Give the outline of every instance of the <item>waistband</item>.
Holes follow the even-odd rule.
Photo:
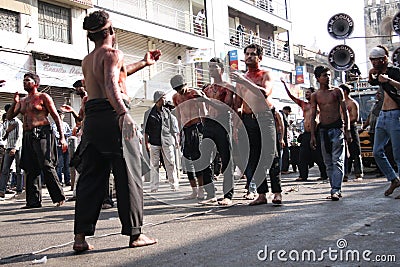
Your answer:
[[[343,127],[343,123],[344,124],[342,119],[338,119],[338,120],[332,123],[328,124],[319,124],[319,127],[322,129],[326,129],[341,128]]]
[[[385,112],[396,111],[400,110],[399,108],[395,108],[397,109],[382,110],[380,111]]]
[[[48,125],[37,126],[29,130],[24,130],[25,133],[29,133],[38,131],[39,130],[51,130],[51,126],[50,124],[46,124]]]

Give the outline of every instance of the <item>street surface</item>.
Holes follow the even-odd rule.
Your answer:
[[[309,182],[295,182],[298,172],[282,176],[283,196],[284,205],[276,206],[271,205],[272,195],[267,205],[249,207],[249,201],[243,199],[245,180],[236,180],[234,203],[233,207],[203,206],[192,200],[183,200],[183,196],[190,193],[190,187],[186,178],[181,179],[181,191],[172,193],[167,183],[162,183],[158,193],[149,194],[149,183],[145,183],[145,215],[143,232],[147,235],[158,238],[160,243],[152,246],[132,249],[127,247],[129,238],[119,234],[120,226],[116,207],[102,211],[97,226],[96,236],[87,241],[95,246],[95,250],[76,255],[72,250],[74,209],[74,202],[66,202],[61,208],[54,207],[44,189],[43,208],[24,210],[18,209],[25,204],[25,199],[16,199],[9,195],[4,199],[0,199],[0,264],[7,266],[32,266],[32,261],[47,257],[47,266],[284,266],[399,266],[400,256],[399,250],[400,238],[399,209],[400,201],[393,198],[400,193],[400,188],[391,197],[385,197],[383,193],[389,185],[385,178],[376,178],[374,174],[366,174],[362,182],[351,181],[343,184],[343,198],[336,202],[326,199],[329,195],[329,184],[316,181],[319,173],[317,167],[312,167]],[[221,194],[222,186],[222,175],[216,183],[217,193]],[[72,195],[68,187],[64,187],[67,197]]]

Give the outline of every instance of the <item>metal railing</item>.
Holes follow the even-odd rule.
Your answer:
[[[149,68],[145,68],[133,74],[133,78],[139,81],[143,81],[143,83],[139,85],[137,83],[138,88],[131,88],[132,90],[137,92],[137,95],[143,95],[145,99],[152,99],[152,88],[146,88],[145,84],[151,84],[151,82],[159,84],[164,84],[164,88],[172,89],[170,86],[170,80],[174,75],[179,74],[184,75],[185,80],[189,87],[193,88],[200,89],[206,84],[210,82],[210,78],[208,69],[195,68],[188,64],[183,64],[181,65],[169,63],[170,62],[156,61],[158,62]],[[143,58],[129,54],[125,54],[125,64],[130,64],[138,61]],[[145,90],[149,90],[146,92]]]
[[[278,40],[269,40],[261,38],[256,35],[238,31],[235,29],[229,28],[230,43],[231,45],[242,48],[246,47],[248,44],[255,43],[261,45],[264,49],[264,55],[276,58],[285,61],[290,61],[290,56],[288,43],[284,41]]]
[[[242,0],[242,1],[253,5],[261,9],[278,16],[285,19],[288,19],[287,15],[286,4],[285,6],[285,1],[281,0]]]
[[[206,22],[205,18],[201,26],[195,23],[196,16],[189,13],[189,10],[183,11],[164,5],[157,3],[157,1],[149,0],[144,1],[124,0],[96,0],[96,6],[130,16],[146,20],[182,31],[193,33],[199,35],[206,36]]]

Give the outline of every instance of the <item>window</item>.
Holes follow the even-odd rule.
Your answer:
[[[51,40],[59,42],[67,43],[71,43],[71,13],[70,9],[62,7],[39,1],[38,6],[39,17],[38,21],[39,25],[39,37],[43,39]]]
[[[11,31],[9,32],[14,32],[18,33],[20,28],[19,25],[20,21],[19,17],[19,13],[2,9],[0,9],[0,30]]]

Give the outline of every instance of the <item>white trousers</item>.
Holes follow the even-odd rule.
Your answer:
[[[175,147],[172,145],[164,145],[160,146],[150,145],[150,162],[151,166],[150,177],[150,190],[154,190],[158,189],[159,185],[159,171],[160,157],[160,153],[162,153],[164,163],[171,188],[177,190],[179,187],[179,183],[176,170],[175,163]]]

